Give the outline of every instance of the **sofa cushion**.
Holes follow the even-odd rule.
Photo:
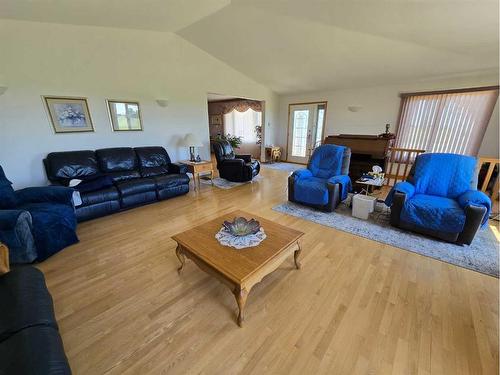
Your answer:
[[[84,180],[73,188],[81,193],[85,193],[108,188],[113,186],[113,177],[106,175],[96,176],[95,178],[91,178],[86,180]]]
[[[309,178],[300,179],[295,182],[294,191],[294,197],[296,201],[309,204],[320,205],[325,205],[328,203],[329,197],[327,185],[327,180],[321,178],[311,177],[307,177]]]
[[[36,325],[40,325],[51,326],[57,329],[57,324],[54,315],[52,299],[46,287],[45,281],[42,272],[35,268],[30,266],[26,266],[12,269],[12,271],[4,275],[0,276],[0,299],[2,306],[0,317],[0,342],[3,341],[13,334],[25,328]]]
[[[48,154],[44,162],[45,167],[48,179],[52,182],[57,182],[65,184],[71,179],[83,179],[98,175],[99,171],[96,156],[94,151],[84,150],[86,151],[53,152]]]
[[[111,172],[107,174],[107,175],[111,177],[115,183],[118,182],[127,180],[136,179],[140,178],[141,176],[138,170],[132,170],[130,171],[123,171]]]
[[[162,147],[139,147],[134,149],[137,155],[142,176],[147,177],[170,173],[169,172],[169,164],[171,163],[170,158],[166,150]]]
[[[136,154],[132,148],[124,147],[122,148],[112,148],[100,149],[96,151],[97,160],[100,170],[105,173],[138,170],[138,162]]]
[[[61,338],[58,331],[52,327],[44,326],[35,326],[24,329],[0,343],[0,374],[33,375],[38,374],[71,375],[71,369],[70,369]]]
[[[109,201],[115,200],[119,200],[119,193],[116,187],[113,186],[102,189],[94,191],[86,192],[80,194],[82,202],[82,206],[87,206]]]
[[[450,233],[457,233],[462,232],[465,224],[466,217],[465,213],[456,200],[450,198],[421,194],[415,194],[412,198],[405,201],[400,218],[402,221],[422,228]]]
[[[168,175],[158,176],[154,178],[154,182],[155,181],[158,188],[158,190],[175,187],[182,185],[188,185],[190,181],[189,177],[185,174],[170,174]]]
[[[141,193],[152,191],[156,191],[156,186],[154,180],[150,178],[141,178],[137,179],[119,182],[116,185],[119,191],[122,196],[128,196]]]

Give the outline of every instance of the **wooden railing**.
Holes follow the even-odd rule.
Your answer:
[[[488,157],[479,157],[479,163],[481,168],[484,164],[488,164],[488,168],[485,177],[480,186],[480,190],[488,194],[494,199],[499,200],[499,172],[495,177],[495,181],[493,184],[493,188],[489,192],[487,187],[491,186],[494,171],[496,166],[500,164],[500,159]]]
[[[388,149],[388,156],[386,160],[385,171],[385,179],[386,177],[385,185],[392,186],[400,181],[404,181],[408,175],[416,157],[421,154],[425,152],[425,150],[416,149],[398,148],[392,147]]]

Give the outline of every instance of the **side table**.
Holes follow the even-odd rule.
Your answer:
[[[281,148],[277,146],[269,146],[265,148],[266,161],[268,161],[271,163],[277,162],[281,160]]]
[[[7,246],[0,242],[0,275],[6,273],[10,271],[9,258],[9,251]]]
[[[188,170],[193,176],[193,183],[195,191],[200,188],[200,174],[203,173],[210,172],[210,179],[213,186],[213,174],[214,176],[213,166],[212,162],[207,160],[203,160],[199,162],[194,162],[186,160],[181,162],[181,163],[186,165]]]

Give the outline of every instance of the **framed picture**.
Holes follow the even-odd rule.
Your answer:
[[[113,131],[143,131],[139,102],[134,101],[108,100],[107,101],[110,119]]]
[[[54,129],[55,133],[91,132],[95,131],[94,130],[86,98],[71,97],[42,96],[45,103],[50,120]]]
[[[210,125],[222,125],[222,115],[220,114],[216,114],[214,115],[210,115]]]

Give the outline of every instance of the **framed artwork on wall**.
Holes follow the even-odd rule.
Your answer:
[[[107,102],[110,120],[113,131],[142,131],[143,129],[139,102],[135,101],[112,100],[108,98]]]
[[[87,98],[77,97],[69,97],[43,96],[43,98],[47,111],[55,133],[93,132],[94,130],[87,102]]]

